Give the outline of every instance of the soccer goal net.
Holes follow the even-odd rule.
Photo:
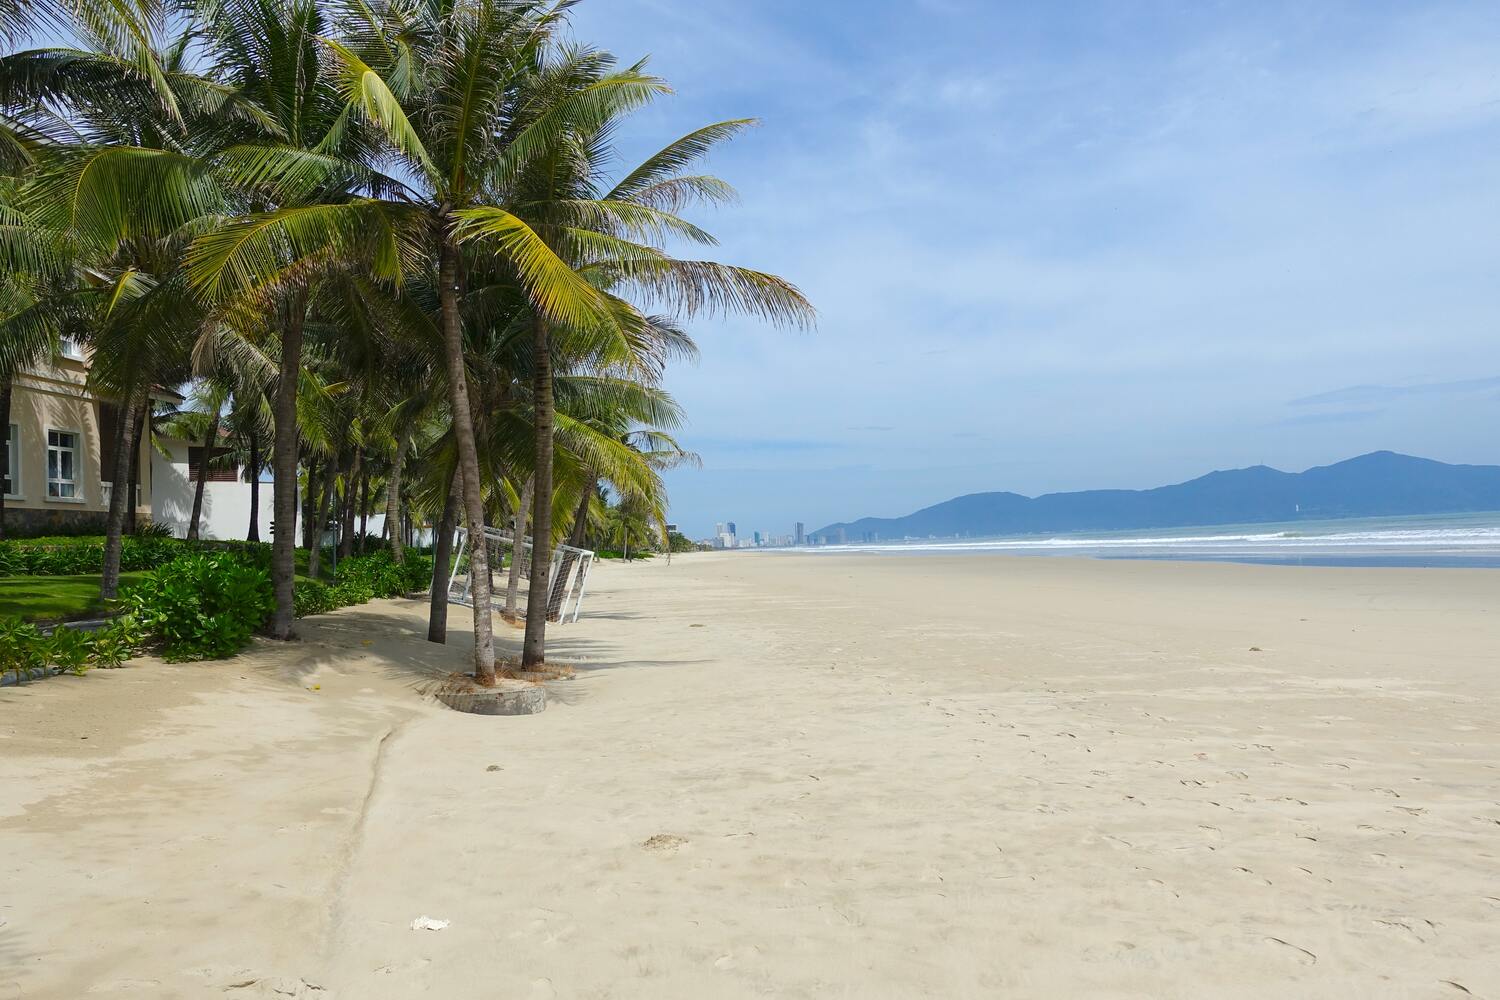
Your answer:
[[[523,535],[518,543],[511,532],[495,528],[485,528],[482,541],[487,554],[493,609],[507,617],[522,619],[526,616],[531,580],[534,571],[531,540]],[[552,622],[576,622],[580,614],[588,575],[595,558],[595,552],[567,545],[556,545],[546,568],[539,570],[547,574],[548,620]],[[450,602],[472,607],[473,578],[471,563],[473,542],[467,528],[459,528],[457,546],[448,588]]]

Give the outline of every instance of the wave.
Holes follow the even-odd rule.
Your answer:
[[[1303,548],[1448,549],[1500,549],[1500,526],[1479,526],[1475,527],[1401,528],[1317,532],[1289,531],[1188,535],[1146,535],[1090,537],[1068,536],[939,541],[934,540],[858,543],[821,547],[810,551],[829,552],[871,551],[876,552],[975,552],[1152,549],[1186,550],[1205,549],[1295,550]]]

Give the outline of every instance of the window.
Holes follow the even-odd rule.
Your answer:
[[[8,446],[7,450],[8,462],[4,479],[4,491],[7,496],[18,497],[21,491],[20,476],[20,439],[19,428],[17,424],[11,423],[8,428]]]
[[[236,465],[226,460],[230,450],[223,448],[214,448],[210,457],[206,474],[206,482],[236,482],[239,478],[239,471]],[[189,446],[188,451],[188,474],[189,482],[196,483],[203,471],[203,461],[204,449],[199,446]]]
[[[71,337],[63,336],[59,338],[60,346],[60,354],[65,358],[73,360],[83,360],[82,346],[78,341]]]
[[[59,499],[75,499],[79,498],[78,483],[79,436],[76,432],[49,430],[47,441],[48,497]]]

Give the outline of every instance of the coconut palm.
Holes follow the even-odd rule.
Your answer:
[[[61,333],[67,321],[67,298],[60,286],[67,281],[64,262],[41,242],[44,236],[16,203],[17,179],[0,176],[0,430],[9,428],[13,381],[20,372],[33,368],[57,353]],[[9,470],[9,432],[0,441],[0,470]],[[0,539],[5,534],[5,488],[0,488]],[[8,471],[0,471],[0,477],[8,476]]]
[[[121,413],[115,451],[118,461],[131,461],[155,385],[174,385],[186,378],[193,346],[207,328],[205,312],[180,276],[181,251],[201,220],[223,211],[221,191],[193,154],[198,130],[236,115],[224,91],[188,68],[189,33],[171,34],[161,8],[123,5],[108,17],[79,9],[73,27],[82,47],[39,49],[0,57],[0,102],[13,122],[41,137],[30,147],[35,164],[20,195],[21,204],[47,237],[43,244],[69,246],[95,347],[90,383],[118,401]],[[118,470],[110,499],[101,594],[112,598],[117,588],[120,546],[130,492]]]
[[[559,324],[584,325],[605,320],[609,311],[600,293],[561,260],[523,220],[504,209],[493,174],[512,145],[534,147],[549,137],[552,126],[520,118],[514,95],[538,70],[549,37],[559,24],[564,4],[462,0],[450,5],[370,6],[352,3],[343,13],[341,40],[326,42],[349,119],[378,128],[385,137],[388,171],[368,174],[369,196],[338,204],[305,205],[251,214],[198,241],[188,261],[202,289],[213,293],[270,287],[289,272],[305,271],[322,261],[362,259],[377,277],[397,284],[426,261],[435,261],[451,416],[461,477],[464,518],[477,538],[484,525],[484,501],[459,306],[462,252],[459,225],[469,211],[485,210],[484,234],[497,234],[495,250],[511,263],[537,314]],[[474,546],[475,674],[480,683],[493,683],[495,675],[487,559],[482,546]],[[282,156],[262,159],[256,166],[267,176],[304,178],[345,169],[332,156],[320,161]],[[637,75],[624,75],[607,86],[643,94],[657,85]]]

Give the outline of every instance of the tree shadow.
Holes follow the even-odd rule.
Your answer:
[[[277,678],[303,686],[319,671],[330,667],[343,673],[358,669],[361,654],[369,656],[384,677],[403,682],[420,694],[430,684],[456,673],[471,673],[473,642],[471,627],[463,618],[448,627],[446,644],[428,642],[425,606],[414,601],[352,607],[299,620],[296,627],[302,641],[285,645],[259,646],[254,654]],[[571,634],[569,625],[549,627],[547,649],[549,666],[570,666],[580,680],[599,672],[650,666],[689,666],[710,662],[704,659],[652,660],[630,657],[621,642],[610,639]],[[496,614],[494,635],[497,659],[518,665],[523,646],[524,630],[507,624]],[[572,680],[544,681],[550,696],[563,704],[576,704],[587,697],[586,688]],[[633,618],[639,615],[623,613],[591,617]]]

